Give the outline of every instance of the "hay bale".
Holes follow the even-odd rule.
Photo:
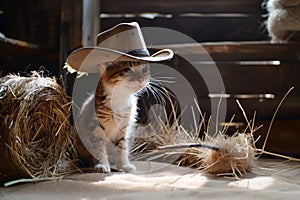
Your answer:
[[[56,176],[69,170],[66,168],[62,169],[60,164],[69,159],[66,152],[73,153],[71,131],[71,125],[69,120],[71,104],[70,99],[63,88],[52,78],[45,78],[36,74],[30,77],[22,77],[15,75],[10,75],[0,78],[0,147],[1,154],[0,161],[0,183],[10,180],[24,178],[43,178]]]

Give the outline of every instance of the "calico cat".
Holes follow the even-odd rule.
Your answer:
[[[80,135],[80,140],[77,140],[77,149],[80,155],[80,158],[86,166],[92,166],[104,172],[109,172],[111,171],[107,147],[110,143],[117,147],[116,160],[116,167],[125,172],[135,172],[135,166],[129,160],[129,140],[134,131],[137,112],[137,104],[138,94],[149,85],[150,75],[150,66],[148,63],[139,61],[120,61],[102,64],[100,67],[102,74],[98,83],[95,94],[92,94],[83,104],[78,121],[78,131]]]

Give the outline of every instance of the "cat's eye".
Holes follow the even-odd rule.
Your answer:
[[[146,66],[142,68],[142,73],[144,74],[148,72],[148,66]]]
[[[123,69],[123,72],[127,75],[132,75],[133,74],[133,70],[130,68],[127,68]]]

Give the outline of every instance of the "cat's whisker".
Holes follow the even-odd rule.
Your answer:
[[[174,79],[174,77],[157,77],[155,78],[151,77],[151,81],[154,82],[159,82],[173,84],[177,82],[175,81],[170,80],[172,79]],[[168,79],[169,79],[169,80],[165,80]]]
[[[174,81],[171,81],[163,80],[157,80],[155,81],[167,83],[169,84],[173,84],[177,82]]]
[[[167,97],[167,95],[163,93],[160,89],[157,88],[154,90],[163,102],[162,101],[163,104],[161,105],[166,105],[166,101],[164,97]]]
[[[153,88],[154,87],[149,86],[148,89],[151,93],[155,99],[156,102],[162,105],[166,105],[166,103],[162,95]]]
[[[153,82],[150,83],[156,86],[156,87],[155,89],[159,90],[160,93],[167,98],[170,99],[170,97],[176,98],[176,96],[167,90],[163,85]]]
[[[164,97],[160,90],[157,88],[152,88],[154,87],[151,88],[154,94],[156,95],[159,100],[159,102],[158,103],[164,106],[166,105],[166,102]]]
[[[150,95],[149,91],[148,87],[149,89],[149,84],[148,84],[144,87],[143,91],[142,89],[140,93],[142,93],[146,92],[148,99]]]
[[[150,84],[148,84],[145,88],[145,90],[147,93],[149,99],[150,93],[151,93],[157,102],[158,100],[156,94],[153,90]]]
[[[154,73],[151,73],[151,77],[155,77],[157,75],[163,73],[163,71],[159,71],[161,72],[157,72],[153,74]]]
[[[157,76],[154,78],[153,76],[151,77],[152,79],[160,78],[171,79],[175,79],[175,77],[173,77],[167,76],[169,77],[165,76],[157,77]]]

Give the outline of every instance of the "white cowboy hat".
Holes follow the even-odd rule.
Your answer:
[[[172,50],[168,49],[164,49],[157,52],[152,55],[150,55],[148,51],[140,28],[138,23],[133,22],[131,23],[123,23],[119,24],[112,28],[97,35],[97,46],[85,47],[77,49],[71,53],[68,57],[66,61],[66,68],[71,72],[75,72],[77,71],[82,72],[93,73],[97,73],[99,64],[108,62],[117,61],[135,61],[158,62],[168,60],[172,58],[174,54]]]

